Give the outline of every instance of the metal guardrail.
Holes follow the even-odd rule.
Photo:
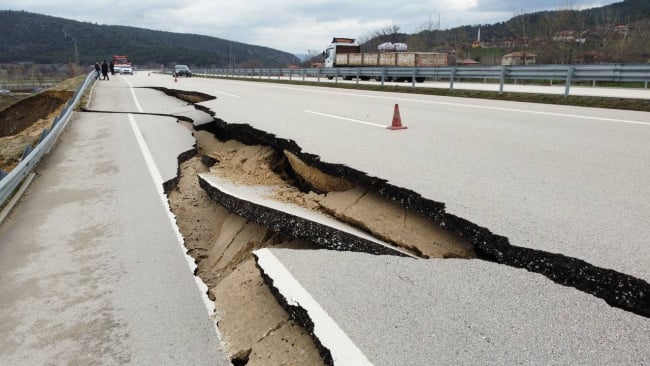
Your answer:
[[[42,157],[49,152],[68,123],[74,108],[89,85],[94,81],[95,73],[94,71],[86,77],[83,83],[77,90],[64,109],[59,116],[55,118],[49,129],[44,129],[38,142],[34,148],[30,145],[26,146],[20,162],[12,171],[7,174],[0,171],[0,207],[4,206],[5,203],[12,195],[28,175],[30,175],[39,162]]]
[[[321,78],[335,79],[342,78],[361,80],[366,79],[375,79],[381,82],[396,78],[406,79],[411,82],[413,88],[418,79],[449,80],[451,90],[454,86],[454,82],[463,79],[471,79],[496,80],[500,83],[499,92],[503,94],[503,85],[510,80],[547,80],[551,82],[559,80],[565,83],[565,96],[569,95],[571,84],[577,82],[590,82],[594,84],[599,81],[616,82],[643,82],[646,89],[650,80],[650,64],[598,64],[594,65],[536,65],[514,66],[458,66],[436,67],[375,67],[349,68],[314,68],[292,69],[287,68],[271,69],[239,69],[229,68],[207,69],[195,69],[194,74],[199,75],[228,77],[273,78],[289,77],[290,80],[294,78],[316,78],[319,83]]]

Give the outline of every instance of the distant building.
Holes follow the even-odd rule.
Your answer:
[[[586,38],[584,36],[584,31],[582,35],[578,35],[573,31],[562,31],[557,33],[556,33],[554,37],[553,38],[554,41],[559,42],[571,43],[575,41],[577,43],[583,44],[586,42]]]
[[[501,44],[501,48],[508,49],[512,49],[516,47],[516,42],[511,40],[506,40],[508,41],[503,41]]]
[[[513,65],[525,65],[536,64],[536,54],[531,53],[527,52],[516,51],[505,55],[502,58],[502,65],[510,66]]]
[[[630,30],[629,26],[627,25],[622,24],[613,27],[613,31],[618,33],[623,36],[627,36]]]
[[[572,42],[575,38],[575,33],[572,31],[560,31],[562,32],[557,32],[553,37],[554,42],[555,41],[566,42]]]

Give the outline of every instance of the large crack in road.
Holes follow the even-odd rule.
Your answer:
[[[330,176],[344,179],[359,188],[377,195],[389,202],[396,203],[401,207],[429,219],[445,231],[462,237],[472,245],[479,258],[541,274],[559,284],[575,288],[605,300],[610,305],[624,309],[650,318],[650,285],[645,281],[617,271],[592,265],[583,260],[553,253],[512,245],[507,238],[493,233],[488,229],[462,218],[446,212],[444,203],[425,199],[416,192],[391,185],[384,179],[369,176],[365,173],[343,165],[323,162],[318,156],[303,151],[295,141],[283,139],[245,124],[231,124],[217,118],[214,122],[195,127],[199,131],[207,131],[222,140],[235,140],[247,145],[267,146],[280,153],[288,152],[312,168]],[[174,90],[165,90],[167,94],[174,95]]]
[[[304,313],[287,304],[255,264],[253,250],[268,247],[281,247],[299,250],[327,249],[361,251],[375,254],[404,255],[425,258],[477,258],[541,274],[556,283],[574,288],[602,299],[610,305],[650,318],[650,285],[643,280],[609,269],[598,267],[577,258],[511,245],[508,239],[474,223],[446,212],[444,203],[426,199],[416,192],[391,185],[385,180],[343,165],[324,162],[317,156],[303,151],[297,143],[254,128],[246,124],[232,124],[215,117],[213,112],[197,104],[203,98],[197,93],[191,93],[161,88],[155,88],[171,96],[178,97],[216,118],[211,122],[198,125],[181,121],[197,139],[196,149],[179,155],[179,176],[165,183],[165,189],[189,253],[198,264],[196,274],[208,285],[210,298],[216,303],[218,324],[226,350],[235,365],[277,364],[331,364],[331,355],[315,338]],[[231,191],[232,185],[273,187],[266,195],[266,199],[292,204],[338,220],[376,239],[368,239],[247,198]],[[421,237],[407,235],[414,232],[423,233]]]

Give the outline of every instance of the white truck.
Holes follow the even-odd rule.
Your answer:
[[[331,43],[323,53],[325,60],[324,67],[328,68],[337,67],[425,67],[448,66],[447,53],[423,52],[408,52],[406,44],[400,43],[393,44],[389,43],[381,44],[378,48],[378,52],[366,53],[362,53],[358,44],[351,38],[334,37]],[[401,77],[391,77],[396,81],[411,81],[411,77],[407,76]],[[416,82],[423,82],[425,78],[416,77]],[[353,77],[346,77],[350,79]]]

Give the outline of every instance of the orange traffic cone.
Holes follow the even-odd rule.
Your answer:
[[[402,125],[399,110],[398,104],[395,104],[394,111],[394,113],[392,121],[392,125],[387,127],[387,128],[392,130],[407,129],[407,127]]]

